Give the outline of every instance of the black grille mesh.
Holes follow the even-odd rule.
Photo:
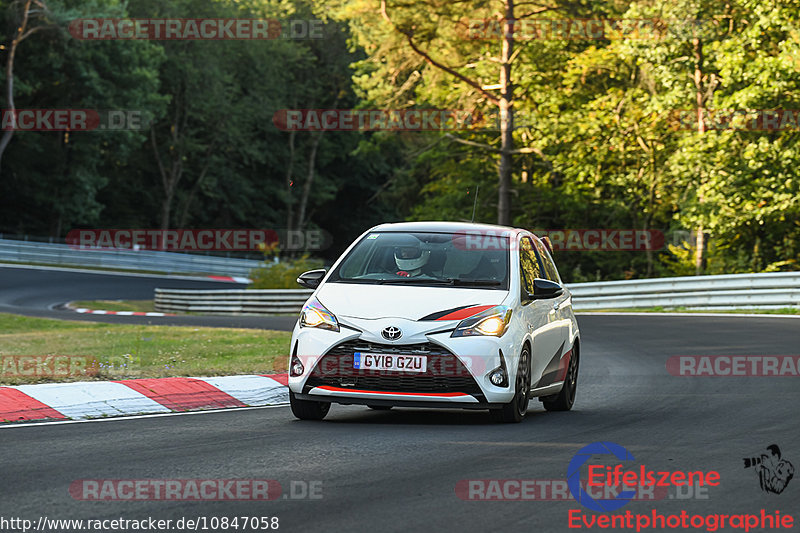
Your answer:
[[[408,392],[429,393],[460,392],[483,398],[481,390],[464,364],[448,350],[432,343],[426,343],[407,345],[387,345],[356,340],[337,345],[321,358],[311,373],[305,387],[306,392],[314,387],[326,385],[330,386],[386,392]],[[427,367],[424,373],[366,370],[353,368],[354,352],[363,352],[392,355],[427,355]]]

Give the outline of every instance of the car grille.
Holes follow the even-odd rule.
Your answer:
[[[305,391],[318,386],[329,386],[386,392],[408,392],[429,393],[460,392],[476,396],[479,400],[484,398],[480,388],[464,364],[448,350],[432,343],[424,343],[408,345],[387,345],[357,340],[345,342],[334,347],[320,359],[306,382]],[[365,352],[381,354],[423,355],[427,356],[427,367],[425,373],[414,373],[357,369],[353,368],[354,352]]]

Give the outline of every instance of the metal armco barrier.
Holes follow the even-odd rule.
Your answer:
[[[87,250],[64,244],[0,239],[0,261],[54,265],[109,268],[125,270],[138,270],[169,273],[206,274],[248,277],[251,270],[265,265],[257,260],[220,257],[173,252],[166,252],[145,250],[107,249],[95,249]]]
[[[800,306],[800,272],[782,272],[776,273],[742,274],[688,277],[585,283],[568,285],[573,294],[575,310],[590,310],[620,308],[643,308],[660,306],[667,308],[683,307],[700,310],[765,309],[775,309]]]
[[[161,312],[193,312],[205,314],[226,315],[272,315],[297,314],[313,291],[309,290],[281,289],[237,290],[188,290],[164,289],[156,288],[155,293],[155,310]]]
[[[576,310],[663,307],[668,308],[683,307],[702,310],[761,309],[774,309],[800,306],[800,272],[772,273],[670,278],[584,283],[567,285],[573,294],[573,305]],[[195,312],[213,314],[256,315],[297,314],[313,290],[184,290],[156,289],[155,306],[158,312]]]

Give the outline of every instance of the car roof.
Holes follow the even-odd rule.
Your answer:
[[[496,225],[464,222],[425,221],[421,222],[412,222],[392,223],[382,224],[374,227],[369,231],[402,232],[424,232],[445,233],[471,231],[483,231],[495,233],[509,232],[516,233],[527,231],[522,229]]]

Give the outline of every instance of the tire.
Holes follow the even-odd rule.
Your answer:
[[[289,392],[291,410],[295,417],[301,420],[322,420],[328,413],[330,409],[330,402],[321,402],[297,399],[292,391]]]
[[[393,406],[373,405],[368,405],[367,407],[374,410],[379,411],[386,411],[391,410]]]
[[[490,417],[492,421],[504,423],[519,423],[525,418],[529,403],[529,393],[531,384],[530,355],[529,347],[525,346],[521,354],[519,364],[515,380],[515,394],[511,402],[503,405],[501,409],[496,409],[490,410]]]
[[[575,344],[563,386],[560,392],[556,395],[549,397],[542,402],[544,407],[547,411],[569,411],[573,407],[577,389],[577,382],[579,366],[579,353],[578,346]]]

